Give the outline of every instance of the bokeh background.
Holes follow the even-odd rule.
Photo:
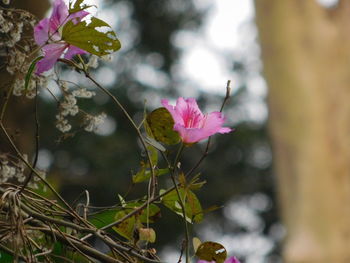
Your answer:
[[[221,242],[229,252],[247,263],[272,262],[320,262],[332,258],[331,262],[349,262],[348,252],[340,247],[348,238],[348,208],[335,205],[349,197],[349,184],[348,151],[349,141],[346,136],[349,126],[348,106],[349,52],[350,12],[347,1],[325,0],[270,0],[191,0],[165,1],[159,0],[85,1],[98,5],[90,10],[116,30],[123,48],[114,55],[112,61],[100,61],[100,66],[93,73],[97,80],[121,100],[135,120],[141,120],[145,106],[148,111],[161,106],[160,101],[164,97],[173,101],[179,96],[196,98],[203,109],[208,112],[219,108],[224,97],[227,80],[231,80],[232,96],[224,111],[227,118],[227,125],[236,129],[233,134],[215,136],[209,155],[200,169],[203,178],[208,182],[198,194],[203,206],[222,205],[222,209],[209,213],[203,222],[193,227],[194,233],[202,240]],[[106,112],[108,118],[95,133],[85,132],[79,125],[79,120],[73,120],[72,136],[63,136],[54,126],[57,104],[42,90],[40,103],[41,142],[38,166],[50,173],[49,178],[70,202],[86,189],[90,192],[92,204],[105,206],[118,203],[118,193],[131,199],[144,192],[148,185],[132,185],[131,174],[138,169],[141,151],[134,132],[123,115],[104,94],[100,93],[92,100],[78,101],[82,108],[92,113]],[[177,260],[183,237],[181,220],[165,210],[155,226],[157,233],[157,249],[164,260],[171,263]],[[184,152],[183,167],[190,167],[201,157],[206,143],[200,143]],[[29,8],[25,0],[18,0],[11,3],[35,11],[40,18],[50,11],[44,1],[36,0]],[[63,78],[93,88],[80,74],[59,67]],[[35,138],[28,132],[25,145],[29,150]],[[341,219],[339,228],[332,228],[330,223]],[[283,239],[287,240],[285,250],[281,247]],[[49,83],[49,87],[55,92],[55,83]],[[31,116],[22,119],[29,123]]]

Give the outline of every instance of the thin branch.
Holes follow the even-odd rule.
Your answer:
[[[111,92],[103,87],[94,79],[90,76],[88,72],[85,71],[85,76],[90,80],[100,89],[110,97],[111,97],[114,102],[121,109],[123,113],[129,121],[137,133],[137,134],[146,153],[149,164],[151,170],[151,174],[152,188],[151,197],[153,198],[155,194],[155,188],[156,178],[154,169],[149,151],[147,150],[147,146],[145,141],[138,127],[122,104],[121,103]]]
[[[39,152],[39,129],[40,127],[38,117],[38,86],[36,82],[35,89],[35,93],[36,91],[35,98],[34,114],[35,118],[35,130],[36,128],[35,135],[35,155],[34,160],[32,166],[34,170],[37,164]],[[20,193],[22,192],[25,187],[26,189],[26,187],[31,180],[33,175],[33,170],[30,170],[30,171],[19,192]]]
[[[28,168],[33,171],[34,174],[39,177],[42,182],[48,187],[63,204],[69,209],[73,216],[74,215],[79,220],[83,221],[83,223],[87,224],[83,219],[76,214],[76,213],[63,198],[51,185],[51,184],[44,179],[31,165],[23,156],[17,147],[14,143],[7,131],[2,122],[0,122],[0,127],[3,132],[5,135],[9,143],[15,151],[18,156],[21,160],[21,161],[25,163]]]

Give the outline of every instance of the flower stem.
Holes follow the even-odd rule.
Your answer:
[[[189,248],[189,243],[190,237],[188,224],[186,214],[185,204],[186,196],[186,192],[184,192],[184,198],[182,198],[179,189],[177,182],[176,184],[175,174],[178,168],[178,162],[182,153],[184,148],[184,144],[182,142],[177,153],[175,159],[172,169],[171,176],[180,204],[183,216],[185,229],[186,234],[185,237],[185,245],[186,263],[190,263]]]

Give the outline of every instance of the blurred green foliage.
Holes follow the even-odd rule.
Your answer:
[[[119,203],[118,194],[122,195],[127,201],[138,197],[146,191],[148,183],[134,184],[131,177],[138,172],[144,154],[138,144],[136,133],[123,115],[107,97],[98,92],[96,99],[78,101],[81,108],[89,112],[96,113],[103,111],[116,123],[116,130],[105,136],[88,133],[79,127],[79,117],[75,118],[71,134],[63,135],[56,129],[54,124],[57,105],[53,101],[43,100],[39,101],[40,115],[40,133],[52,136],[41,136],[41,149],[48,149],[54,158],[50,168],[50,176],[67,199],[72,202],[86,189],[90,192],[91,205],[114,205]],[[172,38],[177,31],[182,29],[199,30],[206,11],[198,11],[192,1],[182,0],[176,1],[148,0],[123,1],[106,1],[106,8],[112,9],[125,4],[131,11],[131,20],[137,33],[132,47],[121,52],[112,70],[116,81],[108,87],[122,102],[135,120],[141,122],[144,115],[144,104],[140,102],[140,93],[155,105],[161,101],[152,101],[154,92],[165,97],[176,97],[179,93],[174,87],[180,85],[172,78],[171,71],[172,67],[178,60],[180,52],[172,43]],[[198,169],[207,183],[197,194],[204,209],[213,205],[222,205],[236,195],[263,192],[274,200],[275,196],[271,168],[271,158],[261,161],[254,156],[260,146],[267,156],[271,155],[265,123],[255,123],[243,120],[235,124],[236,131],[228,135],[214,137],[210,148],[209,155]],[[133,78],[133,70],[136,62],[144,62],[150,53],[157,53],[164,61],[158,69],[169,77],[168,86],[161,90],[141,83]],[[165,211],[154,227],[157,233],[157,244],[172,244],[180,248],[181,242],[175,243],[183,223],[169,211]],[[205,142],[185,150],[181,163],[182,167],[188,170],[195,165],[204,152]],[[240,100],[247,92],[243,85],[227,106],[224,112],[232,120],[230,113],[237,112]],[[211,94],[200,93],[199,104],[220,107],[223,97]],[[278,220],[275,205],[263,215],[266,222],[266,230]],[[232,64],[241,66],[231,68],[244,76],[244,62],[232,59]],[[114,29],[118,35],[129,33],[124,31],[127,21],[120,21]],[[159,180],[159,188],[170,184],[165,174]],[[214,213],[219,223],[225,220],[220,210]],[[146,107],[147,112],[152,112],[153,108]],[[224,85],[227,80],[222,79]]]

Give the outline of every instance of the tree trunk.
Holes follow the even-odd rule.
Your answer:
[[[313,0],[255,0],[256,8],[256,22],[258,27],[264,66],[264,72],[269,88],[268,102],[269,106],[269,126],[273,142],[274,156],[282,216],[287,232],[284,249],[284,258],[287,263],[311,262],[320,263],[325,262],[346,263],[350,262],[350,207],[348,203],[350,196],[350,0],[340,0],[338,6],[332,9],[325,9]]]
[[[3,121],[9,133],[18,147],[22,152],[31,155],[33,151],[35,143],[35,134],[34,130],[35,125],[34,116],[34,100],[25,99],[24,96],[20,97],[11,96],[9,100],[8,107]],[[46,0],[12,0],[9,7],[21,9],[28,11],[40,19],[44,16],[49,7],[49,2]],[[15,78],[6,71],[6,67],[2,67],[0,70],[0,108],[5,101],[9,87]],[[0,131],[0,153],[10,152],[14,154],[14,152],[4,135]],[[7,6],[1,3],[0,7],[4,7]],[[34,36],[26,36],[30,38]]]

